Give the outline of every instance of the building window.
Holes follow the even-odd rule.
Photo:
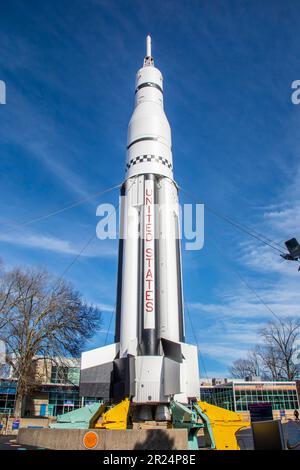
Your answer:
[[[79,386],[80,376],[80,368],[78,367],[70,367],[72,368],[68,368],[68,383]]]
[[[292,410],[300,407],[299,406],[296,389],[292,382],[290,383],[279,383],[266,382],[260,385],[248,383],[237,383],[224,386],[217,386],[205,389],[201,389],[201,399],[215,405],[234,411],[248,411],[248,405],[255,403],[271,403],[273,410]]]
[[[66,384],[68,380],[68,369],[67,367],[59,366],[52,366],[51,373],[51,383],[55,383]]]
[[[69,388],[71,389],[67,389],[59,391],[49,391],[49,404],[51,408],[52,415],[54,416],[68,412],[81,407],[81,399],[79,396],[79,391]]]
[[[16,389],[16,382],[14,381],[4,380],[0,380],[0,413],[6,413],[13,410],[15,405]]]
[[[232,385],[227,387],[216,387],[214,388],[212,394],[209,396],[207,393],[207,402],[217,406],[219,406],[232,411],[234,410],[234,401]]]
[[[64,384],[79,385],[80,371],[81,370],[77,367],[55,366],[53,365],[51,369],[51,383]]]
[[[90,405],[96,402],[98,403],[100,403],[98,402],[103,403],[103,398],[97,397],[84,397],[83,402],[84,406],[89,405]]]
[[[264,390],[259,390],[257,391],[250,388],[246,391],[246,395],[244,395],[246,389],[242,390],[235,389],[235,395],[236,407],[237,411],[247,411],[249,404],[266,402],[271,403],[273,410],[289,410],[293,409],[298,408],[297,395],[295,389],[288,388],[284,388],[283,389],[284,385],[276,384],[277,389],[275,390],[275,386],[270,387]],[[237,386],[240,387],[240,384]],[[281,385],[281,389],[279,388]]]

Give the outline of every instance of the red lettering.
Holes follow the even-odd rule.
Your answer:
[[[146,275],[146,280],[150,279],[149,278],[153,279],[153,277],[152,270],[150,269],[148,269]]]
[[[153,255],[153,249],[151,248],[146,248],[145,253],[146,251],[146,257],[151,257],[152,259]]]
[[[154,275],[155,277],[154,268],[154,217],[154,212],[153,205],[154,201],[153,196],[153,182],[147,181],[145,183],[144,208],[144,236],[145,240],[144,253],[144,313],[153,313],[155,309]],[[153,315],[149,318],[145,317],[146,327],[149,328],[156,323]]]
[[[146,292],[146,299],[147,301],[151,301],[152,300],[153,302],[153,296],[152,298],[153,291],[149,290],[147,291]]]
[[[147,313],[153,312],[153,302],[151,301],[147,301],[149,302],[146,302],[145,308]]]

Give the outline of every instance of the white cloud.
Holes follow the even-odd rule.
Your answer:
[[[56,252],[56,253],[70,255],[76,255],[80,253],[84,245],[85,244],[75,244],[67,240],[42,234],[31,233],[27,234],[12,234],[0,234],[0,242],[21,246],[29,247],[35,249],[39,249]],[[87,249],[82,252],[81,256],[88,257],[113,257],[117,255],[117,249],[115,245],[109,241],[101,241],[95,238],[95,241],[91,243]]]
[[[240,257],[239,262],[245,266],[262,273],[274,274],[286,276],[294,276],[297,271],[297,264],[292,262],[288,262],[281,257],[279,252],[272,249],[267,246],[258,245],[253,242],[244,245],[242,249],[242,253]],[[282,252],[285,252],[283,247]]]
[[[229,363],[233,362],[236,358],[240,357],[245,356],[247,352],[247,348],[239,347],[234,343],[230,344],[219,344],[203,343],[203,351],[206,355],[218,360],[222,363],[227,365]]]
[[[240,256],[236,259],[239,264],[236,268],[240,278],[237,283],[238,288],[231,286],[227,292],[219,289],[216,293],[216,300],[212,303],[194,302],[189,304],[195,322],[201,326],[196,333],[202,354],[218,362],[221,368],[225,366],[229,367],[233,361],[241,357],[246,357],[247,351],[260,342],[259,328],[274,318],[268,307],[277,315],[284,318],[289,316],[300,317],[300,291],[299,287],[300,275],[297,271],[298,265],[292,262],[288,262],[282,259],[279,252],[254,240],[249,240],[240,242]],[[284,250],[284,241],[294,236],[300,240],[300,167],[294,174],[294,179],[292,183],[278,194],[278,203],[262,209],[260,221],[255,228],[260,233],[280,244]]]
[[[246,321],[253,319],[265,319],[272,318],[272,313],[268,310],[266,306],[259,302],[255,295],[244,289],[236,289],[235,294],[231,297],[220,296],[215,303],[208,304],[197,302],[188,304],[192,310],[198,313],[201,320],[201,314],[208,314],[212,318],[228,320],[230,318],[242,319]],[[287,294],[283,292],[281,297],[280,292],[274,293],[275,299],[267,289],[258,289],[257,291],[265,303],[274,311],[276,315],[288,316],[293,314],[299,312],[299,293],[297,294],[295,299],[290,298],[288,302]]]
[[[292,205],[284,208],[279,208],[275,210],[266,211],[264,215],[266,222],[270,225],[273,230],[287,236],[286,238],[292,237],[295,233],[298,236],[300,233],[300,201],[291,201]]]
[[[273,235],[280,239],[285,240],[294,236],[300,236],[300,164],[297,169],[294,171],[293,178],[281,192],[278,203],[271,206],[264,211],[262,224],[265,223],[268,231]],[[298,148],[296,152],[300,152]]]
[[[193,329],[197,338],[197,342],[203,357],[215,360],[222,367],[229,368],[233,361],[241,357],[246,357],[248,352],[261,342],[259,331],[268,322],[274,320],[272,313],[257,299],[253,293],[243,286],[239,288],[233,288],[225,294],[221,290],[214,303],[193,302],[188,304],[191,315]],[[281,317],[298,316],[300,300],[299,283],[293,284],[286,283],[281,290],[276,282],[267,281],[259,287],[255,285],[255,290],[276,315]]]
[[[97,306],[101,312],[107,313],[105,312],[110,313],[115,312],[115,306],[111,304],[99,303],[101,304],[97,304]]]

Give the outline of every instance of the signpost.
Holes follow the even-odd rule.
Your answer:
[[[18,430],[20,425],[20,418],[16,418],[16,420],[15,418],[12,424],[12,430]]]
[[[280,418],[284,418],[286,415],[285,410],[280,410]]]
[[[70,406],[74,407],[74,402],[70,400],[66,400],[65,402],[64,400],[64,406]]]

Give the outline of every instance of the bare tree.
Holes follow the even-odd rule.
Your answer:
[[[22,416],[25,396],[33,387],[32,369],[34,361],[37,356],[43,356],[49,365],[49,359],[62,363],[64,357],[78,357],[85,341],[94,335],[96,330],[101,325],[101,314],[99,310],[83,302],[80,294],[70,285],[63,281],[55,281],[47,271],[14,269],[12,271],[0,273],[0,340],[4,340],[7,350],[7,355],[11,360],[14,374],[18,381],[15,411],[15,416]]]
[[[280,363],[280,358],[277,349],[270,345],[264,344],[262,345],[257,345],[255,350],[260,362],[260,370],[263,371],[263,375],[266,380],[272,380],[276,381],[281,380]]]
[[[298,363],[296,362],[299,354],[300,347],[298,341],[300,334],[300,320],[291,318],[287,318],[287,319],[269,322],[267,326],[259,332],[263,340],[264,346],[261,347],[260,357],[270,371],[273,379],[277,379],[294,380],[300,372]]]
[[[259,375],[259,360],[255,351],[250,351],[246,359],[239,359],[233,362],[233,365],[229,368],[230,375],[234,378],[240,378],[245,379],[246,377]]]
[[[300,330],[300,320],[291,318],[286,318],[270,322],[259,332],[262,342],[255,347],[254,351],[250,351],[247,359],[237,359],[229,370],[232,377],[237,378],[244,378],[250,375],[258,375],[267,380],[293,380],[300,374],[299,358],[300,344],[299,346]]]

